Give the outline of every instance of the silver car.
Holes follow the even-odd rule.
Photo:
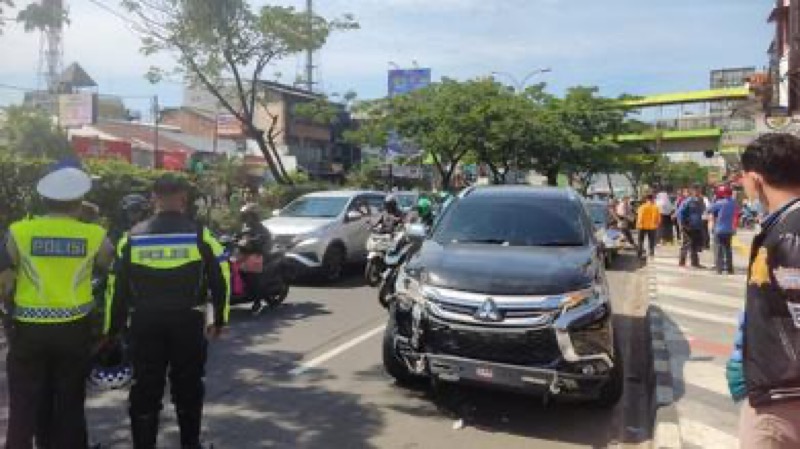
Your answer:
[[[377,218],[383,206],[385,194],[379,192],[359,191],[326,191],[305,195],[292,202],[282,209],[274,212],[274,217],[263,222],[273,235],[273,240],[276,248],[287,252],[287,257],[298,265],[301,271],[312,270],[320,273],[328,282],[340,279],[345,264],[352,262],[362,262],[366,256],[366,243],[371,231],[371,222]]]

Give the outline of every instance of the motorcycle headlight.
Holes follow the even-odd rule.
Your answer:
[[[600,284],[596,284],[589,288],[565,294],[560,306],[566,311],[580,306],[594,304],[600,304],[608,302],[608,295],[605,287]]]

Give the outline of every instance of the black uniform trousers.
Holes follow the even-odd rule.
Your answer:
[[[57,449],[80,449],[88,446],[84,405],[86,392],[86,379],[90,366],[92,338],[92,329],[90,319],[86,318],[74,322],[59,324],[41,324],[14,322],[9,340],[10,345],[7,361],[9,396],[9,418],[6,443],[7,449],[29,449],[33,447],[34,434],[38,436],[37,447]],[[52,419],[48,420],[41,415],[48,415],[47,404],[51,405]]]
[[[129,409],[135,449],[155,447],[158,431],[158,421],[167,375],[180,429],[182,448],[199,448],[199,441],[204,393],[203,379],[207,345],[205,334],[205,314],[197,310],[147,310],[139,309],[132,313],[130,331],[134,382],[129,395]]]

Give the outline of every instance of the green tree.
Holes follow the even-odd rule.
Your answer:
[[[215,97],[223,108],[241,122],[248,137],[256,141],[275,180],[280,183],[290,183],[289,175],[283,166],[276,147],[276,139],[282,131],[279,126],[279,119],[266,108],[267,97],[260,84],[264,71],[270,64],[308,49],[319,49],[324,45],[330,34],[336,31],[355,29],[358,25],[349,14],[332,21],[314,14],[310,19],[307,13],[288,7],[266,5],[256,10],[245,0],[122,0],[142,38],[144,54],[168,53],[177,57],[177,67],[169,72],[154,67],[149,74],[150,81],[157,81],[168,73],[178,73],[189,77],[192,82],[203,87]],[[260,104],[268,117],[266,126],[262,130],[257,123]]]
[[[45,157],[55,159],[75,155],[66,136],[56,125],[50,116],[40,110],[19,106],[10,106],[6,110],[5,133],[8,140],[8,148],[11,153],[21,156],[30,157]]]

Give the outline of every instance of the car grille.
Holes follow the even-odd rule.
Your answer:
[[[522,332],[482,332],[478,329],[458,329],[443,325],[432,324],[426,336],[426,346],[428,351],[432,353],[467,358],[489,362],[529,366],[538,366],[547,365],[559,359],[561,354],[552,328],[547,328]]]
[[[558,305],[561,300],[556,297],[497,297],[492,299],[496,304],[498,314],[502,320],[495,322],[482,322],[475,316],[489,296],[456,291],[438,288],[432,289],[429,299],[431,305],[430,312],[440,320],[473,325],[487,325],[503,327],[541,327],[549,325],[558,313]]]

